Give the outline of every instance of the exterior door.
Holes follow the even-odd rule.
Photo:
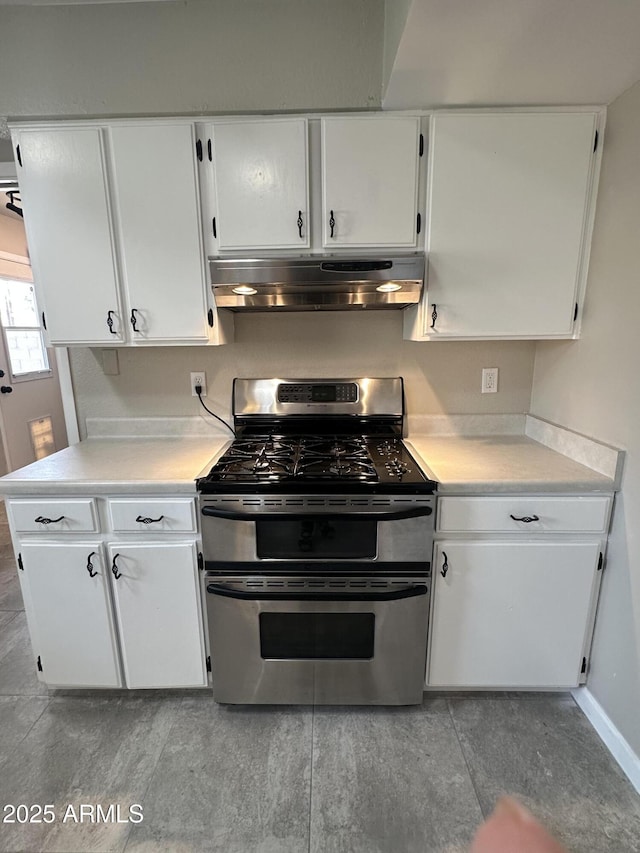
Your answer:
[[[68,442],[54,349],[45,349],[33,282],[0,278],[0,312],[2,324],[0,336],[0,427],[5,466],[4,473],[18,469],[67,446]]]

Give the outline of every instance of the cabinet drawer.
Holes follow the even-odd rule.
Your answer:
[[[196,522],[194,500],[189,498],[168,500],[158,499],[114,499],[109,501],[109,511],[112,530],[120,532],[143,532],[147,533],[170,532],[196,532]]]
[[[563,497],[502,496],[498,497],[441,497],[438,502],[438,531],[451,533],[476,532],[517,533],[529,534],[563,532],[607,532],[611,498],[606,496]]]
[[[60,500],[13,500],[7,501],[14,523],[17,532],[40,532],[48,535],[57,533],[80,532],[97,532],[99,528],[95,504],[94,500],[90,498],[84,499]]]

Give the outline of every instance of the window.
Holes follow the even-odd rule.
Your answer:
[[[50,372],[50,367],[38,311],[33,282],[0,278],[0,317],[3,328],[12,377],[17,378]]]

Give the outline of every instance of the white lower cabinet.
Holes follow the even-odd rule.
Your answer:
[[[112,574],[115,608],[119,631],[126,684],[131,688],[189,687],[207,686],[207,676],[204,660],[203,629],[199,603],[197,553],[195,541],[149,543],[111,542],[107,547]]]
[[[199,572],[199,558],[194,499],[182,497],[143,498],[9,499],[7,506],[38,677],[50,687],[87,688],[162,688],[205,687],[208,683]],[[51,517],[48,524],[31,524],[34,514]],[[61,516],[75,522],[64,527],[53,522]],[[92,534],[81,534],[82,524],[97,528]]]
[[[602,541],[596,538],[579,541],[558,541],[438,540],[434,552],[434,589],[427,683],[431,687],[491,689],[496,688],[564,688],[576,686],[583,680],[593,623],[601,567]]]
[[[42,679],[51,687],[113,688],[122,686],[115,629],[109,593],[108,571],[103,558],[102,544],[98,541],[39,543],[26,542],[21,544],[19,566],[23,583],[28,589],[30,629],[38,635],[34,644]]]

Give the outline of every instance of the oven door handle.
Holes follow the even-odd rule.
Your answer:
[[[432,515],[434,509],[430,506],[420,506],[409,509],[387,512],[341,512],[337,510],[314,512],[313,510],[304,513],[294,512],[247,512],[217,508],[204,505],[201,509],[201,515],[231,520],[248,521],[303,521],[313,519],[322,519],[351,518],[363,521],[391,521]]]
[[[393,601],[420,596],[427,595],[429,589],[423,584],[414,585],[405,589],[380,592],[355,592],[351,594],[339,592],[324,593],[320,592],[296,592],[248,591],[232,589],[222,585],[212,583],[207,585],[207,593],[235,599],[250,600],[336,602],[364,602]]]

